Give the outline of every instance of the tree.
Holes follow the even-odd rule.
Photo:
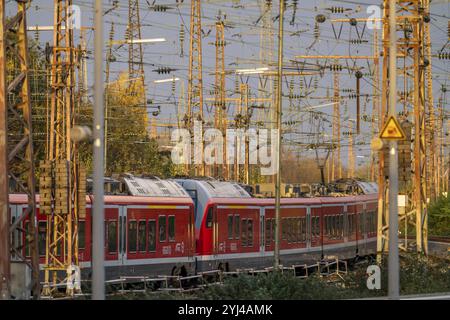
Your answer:
[[[174,170],[173,165],[169,159],[159,152],[157,142],[149,137],[148,126],[148,116],[146,107],[143,103],[144,89],[140,83],[129,79],[127,74],[123,73],[119,77],[117,81],[109,85],[107,90],[108,108],[108,128],[107,169],[108,174],[117,174],[126,173],[156,175],[163,177],[171,176]],[[134,90],[129,90],[132,85]]]

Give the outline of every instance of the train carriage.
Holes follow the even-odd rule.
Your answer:
[[[170,180],[148,179],[138,179],[130,176],[124,180],[130,195],[105,195],[105,263],[107,280],[126,275],[148,275],[167,274],[185,272],[194,272],[195,239],[194,232],[194,203],[187,193],[176,183]],[[78,244],[80,265],[83,274],[89,277],[92,257],[92,219],[91,204],[93,200],[92,196],[87,196],[86,216],[80,217],[78,226],[79,238]],[[36,197],[39,235],[39,249],[41,270],[45,264],[46,216],[39,213],[39,196]],[[13,222],[20,216],[20,212],[26,209],[27,195],[10,195],[10,206],[11,218]],[[29,257],[28,243],[23,234],[16,230],[13,235],[14,242],[24,244],[23,249],[25,256]],[[22,224],[23,228],[28,228],[29,221],[25,220]]]
[[[262,268],[272,266],[275,244],[275,200],[267,198],[253,198],[240,184],[211,180],[186,179],[172,180],[161,180],[153,177],[139,178],[128,175],[123,178],[128,195],[105,195],[105,261],[107,280],[127,275],[148,276],[173,274],[180,275],[217,269],[230,270],[249,267]],[[281,199],[280,253],[281,264],[288,265],[315,262],[323,258],[332,257],[346,258],[374,253],[377,227],[377,190],[369,190],[367,195],[337,197],[291,198]],[[92,222],[91,206],[93,197],[88,195],[86,215],[79,220],[79,258],[84,278],[89,278],[92,256],[91,244]],[[10,195],[10,212],[13,223],[26,208],[27,199],[25,195]],[[41,268],[45,262],[46,216],[41,215],[38,208],[39,246]],[[30,256],[27,241],[18,228],[12,235],[14,243],[23,244],[23,255]],[[29,223],[26,219],[21,224],[22,228],[28,228]]]
[[[197,204],[196,209],[196,257],[198,270],[208,270],[216,268],[231,269],[250,267],[267,267],[273,263],[275,235],[275,199],[264,199],[252,198],[239,184],[212,180],[186,180],[177,180],[189,193]],[[355,255],[373,253],[376,236],[376,218],[377,198],[376,194],[356,196],[304,198],[287,198],[281,200],[281,225],[280,246],[281,262],[287,264],[313,262],[325,257],[338,256],[342,258],[354,257]]]

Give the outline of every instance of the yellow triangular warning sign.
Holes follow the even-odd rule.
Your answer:
[[[389,140],[405,140],[406,136],[404,132],[396,118],[392,115],[387,122],[380,135],[381,140],[382,139]]]

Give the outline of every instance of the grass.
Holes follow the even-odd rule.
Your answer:
[[[225,279],[223,284],[210,286],[194,293],[166,293],[162,292],[119,295],[110,298],[113,299],[175,300],[185,299],[192,300],[325,300],[348,299],[378,297],[387,295],[387,267],[383,262],[381,266],[382,274],[382,289],[377,291],[368,290],[366,284],[367,279],[366,270],[368,264],[340,277],[321,277],[317,275],[313,275],[306,279],[297,278],[289,274],[276,273],[254,276],[246,275]],[[450,265],[448,260],[433,258],[426,258],[417,255],[409,254],[401,256],[401,295],[408,295],[450,292]]]

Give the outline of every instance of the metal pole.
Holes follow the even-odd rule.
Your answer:
[[[95,1],[95,48],[94,101],[94,124],[93,128],[94,148],[94,194],[92,240],[93,241],[92,268],[92,298],[95,300],[105,300],[105,295],[104,244],[104,151],[103,145],[104,141],[104,94],[103,71],[103,48],[104,44],[103,27],[103,8],[102,1]]]
[[[399,299],[399,259],[398,236],[398,146],[397,141],[390,141],[389,164],[389,247],[388,270],[388,290],[390,299]],[[389,82],[390,86],[389,93],[389,116],[396,116],[397,90],[397,46],[396,23],[396,0],[390,0],[389,7],[390,52],[389,57]]]
[[[278,75],[277,98],[277,108],[276,113],[277,121],[278,148],[276,156],[276,166],[278,170],[276,174],[275,185],[276,200],[275,209],[275,239],[274,262],[274,268],[278,270],[280,259],[280,219],[281,185],[281,149],[282,135],[281,131],[282,127],[282,87],[283,65],[283,43],[284,21],[284,0],[280,0],[280,8],[278,45],[279,49],[278,56]]]
[[[6,300],[10,298],[10,248],[9,246],[10,242],[9,227],[10,223],[8,205],[8,196],[9,192],[8,173],[7,138],[7,120],[6,77],[5,32],[4,28],[5,24],[5,0],[0,0],[0,300]]]

